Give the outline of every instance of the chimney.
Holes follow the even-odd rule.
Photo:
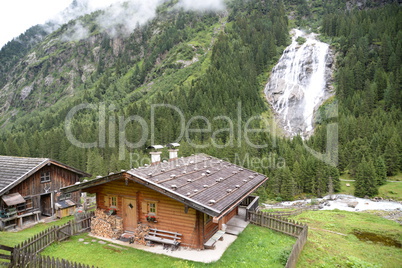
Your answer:
[[[178,152],[179,150],[174,148],[181,146],[180,145],[179,143],[170,143],[165,146],[171,148],[167,151],[169,151],[169,161],[170,161],[174,160],[178,158]]]
[[[171,149],[167,150],[169,151],[169,161],[174,160],[178,158],[178,151],[180,150],[176,149]]]
[[[151,158],[151,164],[156,164],[160,162],[161,161],[161,157],[160,156],[162,152],[150,152]]]
[[[152,151],[154,152],[150,152],[151,158],[151,165],[153,165],[159,163],[161,160],[161,156],[160,156],[162,152],[156,151]],[[160,145],[152,145],[148,147],[147,148],[147,149],[151,149],[158,150],[164,148],[164,146]]]

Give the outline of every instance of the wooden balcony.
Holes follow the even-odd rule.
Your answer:
[[[15,206],[7,208],[1,209],[0,210],[0,230],[6,230],[8,229],[17,227],[17,226],[21,229],[24,223],[24,219],[28,217],[33,216],[35,221],[38,222],[40,219],[40,210],[37,208],[31,208],[33,207],[27,208],[26,206],[22,207]]]

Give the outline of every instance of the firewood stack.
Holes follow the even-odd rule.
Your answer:
[[[120,237],[120,236],[123,232],[123,222],[122,218],[115,215],[108,215],[103,212],[103,210],[97,209],[95,212],[95,216],[92,218],[91,223],[91,234],[97,236],[108,238],[112,238],[116,239]]]
[[[142,245],[146,245],[147,244],[145,238],[145,236],[149,233],[149,229],[150,229],[149,225],[143,224],[138,224],[136,229],[134,233],[134,243]]]

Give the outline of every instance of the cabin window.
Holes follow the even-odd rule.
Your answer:
[[[148,212],[151,213],[155,213],[156,215],[156,203],[151,202],[149,203],[148,204]]]
[[[117,196],[110,196],[110,207],[117,207]]]
[[[48,172],[42,172],[41,175],[41,183],[48,182],[50,182],[51,178],[50,177],[50,171],[46,171]]]
[[[152,213],[156,215],[157,213],[157,201],[151,201],[145,200],[147,201],[142,202],[142,212],[145,214]]]

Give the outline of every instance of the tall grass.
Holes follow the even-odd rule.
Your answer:
[[[332,211],[308,211],[292,218],[300,222],[309,224],[309,235],[308,240],[300,257],[297,267],[396,267],[401,267],[402,259],[402,249],[371,242],[360,241],[352,232],[356,230],[371,232],[396,239],[402,242],[402,227],[397,223],[371,214],[360,212],[361,213],[334,210]]]

